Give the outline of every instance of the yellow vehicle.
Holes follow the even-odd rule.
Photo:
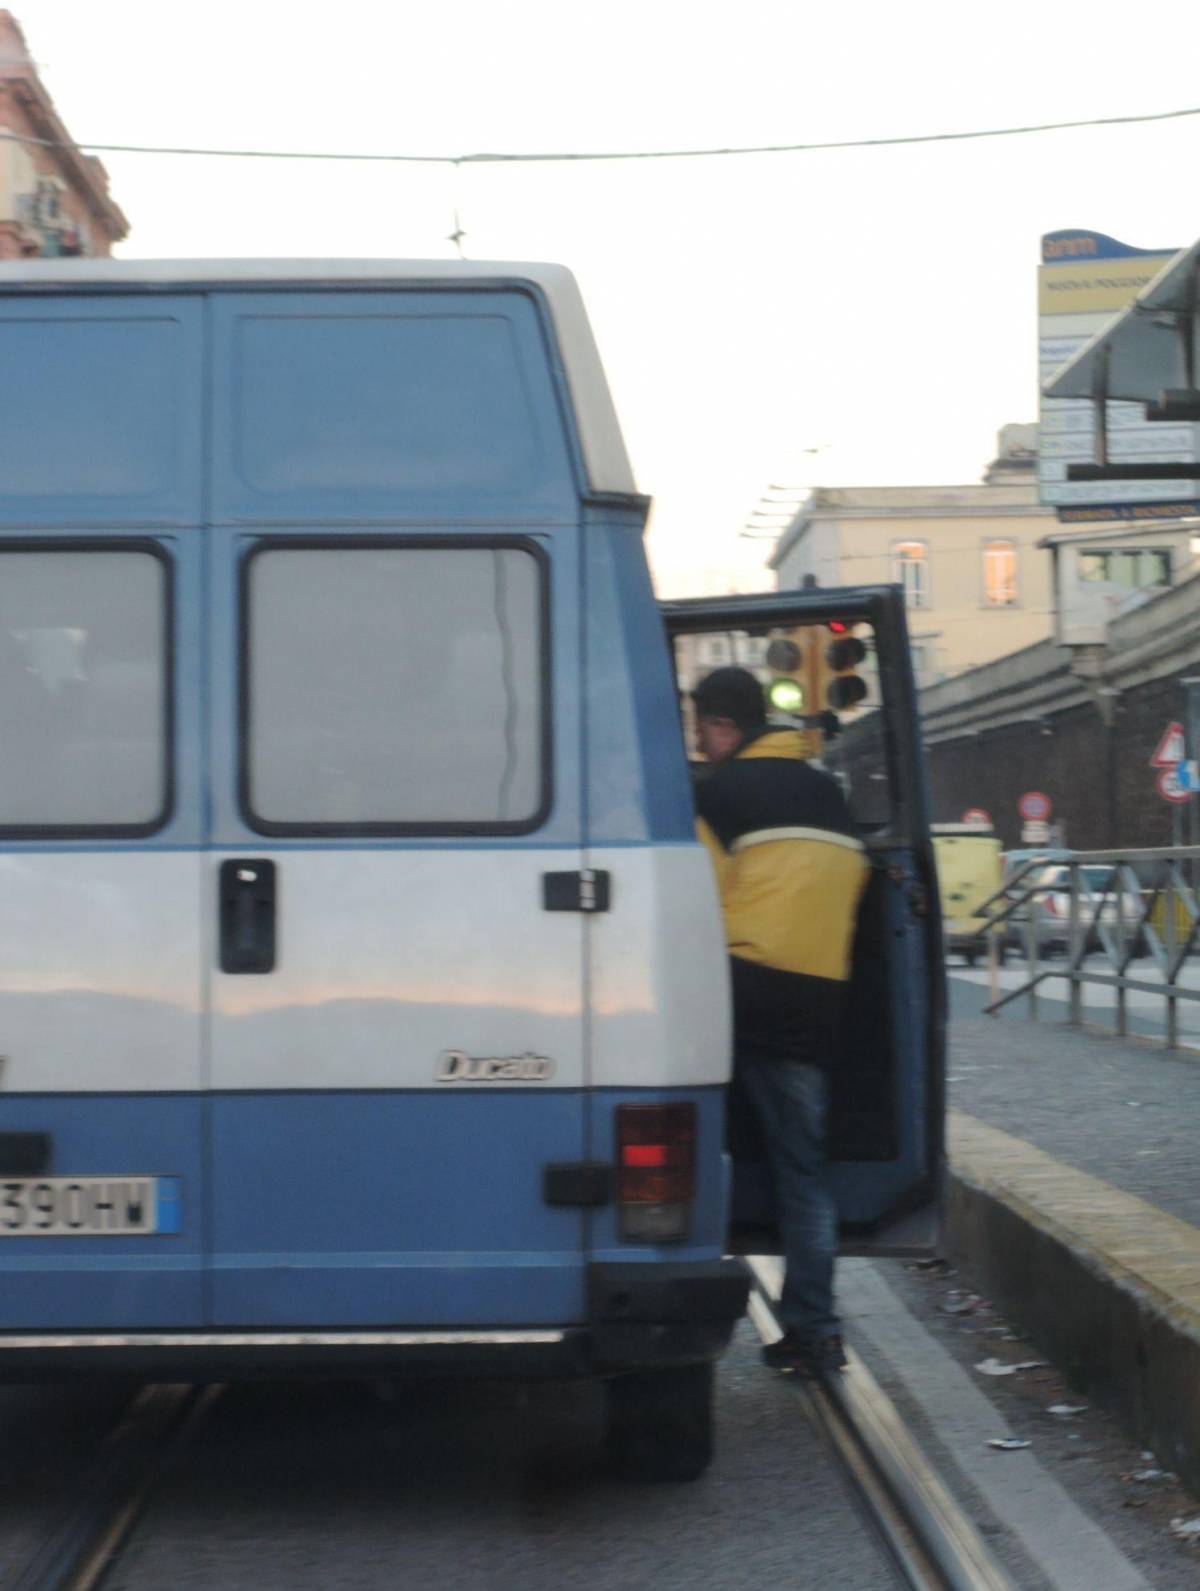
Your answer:
[[[961,954],[970,966],[986,949],[983,933],[986,920],[978,915],[978,908],[1000,888],[1002,882],[1001,841],[992,831],[964,824],[934,824],[931,830],[943,915],[943,935],[946,949]]]

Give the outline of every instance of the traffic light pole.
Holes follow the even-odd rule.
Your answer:
[[[808,632],[805,657],[806,711],[809,722],[819,734],[820,714],[823,704],[823,672],[821,651],[824,638],[818,629],[814,628]]]

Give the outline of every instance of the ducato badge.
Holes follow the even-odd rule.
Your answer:
[[[556,1064],[552,1059],[531,1053],[510,1057],[473,1057],[462,1051],[446,1050],[440,1055],[435,1072],[436,1081],[444,1083],[543,1082],[553,1076]]]

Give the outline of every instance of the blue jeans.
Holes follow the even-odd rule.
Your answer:
[[[819,1067],[799,1061],[739,1059],[737,1066],[740,1082],[763,1131],[786,1264],[780,1313],[785,1328],[802,1338],[817,1340],[840,1332],[840,1323],[833,1307],[833,1275],[838,1243],[837,1211],[826,1178],[827,1080]]]

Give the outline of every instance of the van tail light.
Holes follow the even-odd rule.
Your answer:
[[[689,1234],[695,1190],[696,1108],[693,1102],[664,1104],[626,1104],[616,1107],[617,1163],[617,1201],[620,1237],[625,1241],[652,1243],[683,1241]]]

